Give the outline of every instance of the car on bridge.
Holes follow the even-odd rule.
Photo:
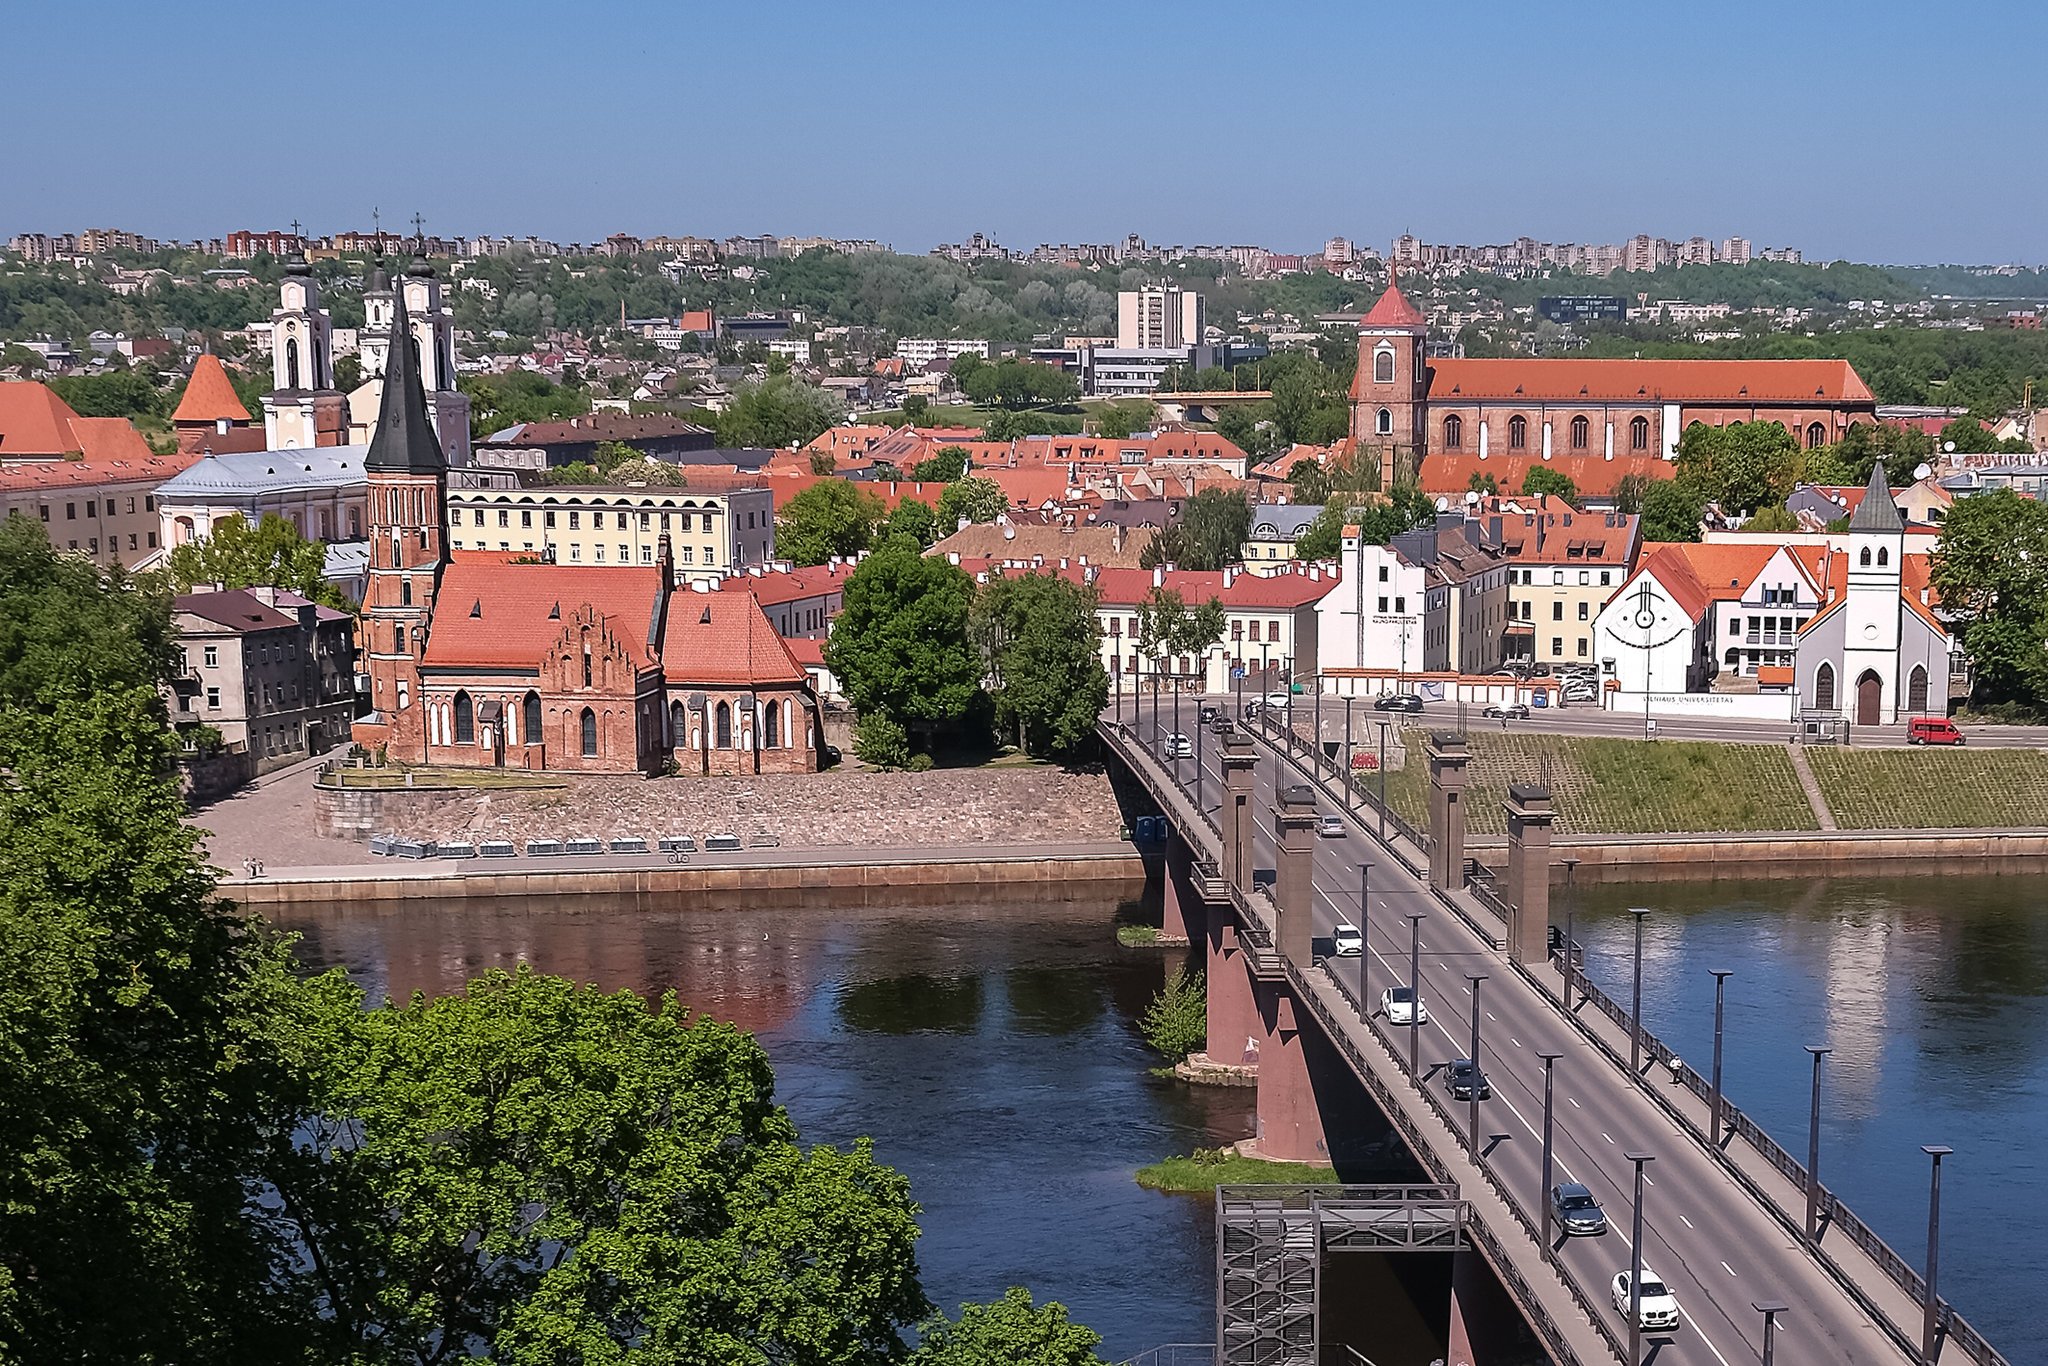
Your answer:
[[[1403,985],[1387,988],[1382,994],[1380,1001],[1381,1010],[1390,1025],[1405,1026],[1427,1024],[1429,1019],[1425,1003],[1421,1002],[1413,988]]]
[[[1679,1312],[1675,1296],[1646,1264],[1643,1268],[1639,1304],[1639,1326],[1645,1330],[1676,1329],[1679,1325]],[[1616,1309],[1626,1320],[1630,1304],[1630,1272],[1622,1271],[1613,1278],[1611,1285],[1611,1298]]]
[[[1172,759],[1193,757],[1194,751],[1192,742],[1188,736],[1182,733],[1174,732],[1166,737],[1162,744],[1162,757]]]
[[[1483,1072],[1472,1060],[1462,1058],[1451,1061],[1446,1076],[1446,1085],[1452,1100],[1469,1101],[1476,1083],[1478,1098],[1483,1100],[1491,1097],[1490,1085]]]
[[[1342,838],[1346,833],[1346,828],[1341,817],[1331,813],[1318,815],[1316,826],[1317,834],[1325,838]]]
[[[1530,715],[1530,708],[1524,703],[1514,703],[1503,706],[1498,704],[1486,707],[1482,714],[1485,718],[1508,720],[1506,719],[1527,720]]]
[[[1567,1236],[1604,1236],[1608,1226],[1604,1213],[1589,1189],[1580,1183],[1566,1182],[1552,1187],[1549,1194],[1552,1217]]]
[[[1363,951],[1363,936],[1358,927],[1345,922],[1339,922],[1333,929],[1333,945],[1334,955],[1340,957],[1360,956]]]
[[[1424,710],[1423,700],[1420,696],[1410,693],[1382,695],[1374,700],[1373,709],[1379,711],[1401,711],[1419,713]]]

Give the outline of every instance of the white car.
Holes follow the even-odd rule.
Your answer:
[[[1677,1303],[1671,1291],[1649,1267],[1644,1266],[1641,1286],[1639,1326],[1643,1329],[1676,1329],[1679,1325],[1679,1313]],[[1629,1284],[1630,1272],[1623,1271],[1616,1274],[1611,1283],[1611,1297],[1615,1308],[1625,1319],[1628,1315],[1631,1297]]]
[[[1381,1010],[1390,1025],[1405,1026],[1427,1024],[1429,1019],[1426,1007],[1418,998],[1411,987],[1402,985],[1388,988],[1382,994],[1380,1001]]]
[[[1342,818],[1334,814],[1324,813],[1317,818],[1316,830],[1318,835],[1325,838],[1342,838],[1347,832]]]
[[[1193,757],[1194,752],[1193,743],[1187,735],[1176,732],[1166,736],[1163,747],[1164,757],[1171,759]]]
[[[1271,709],[1286,709],[1292,706],[1292,695],[1284,691],[1265,694],[1262,700],[1265,707]]]
[[[1339,922],[1335,927],[1333,933],[1333,945],[1335,955],[1341,957],[1361,956],[1363,949],[1363,936],[1358,927],[1345,922]]]

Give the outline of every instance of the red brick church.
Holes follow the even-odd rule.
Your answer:
[[[1581,492],[1599,496],[1630,472],[1668,478],[1680,436],[1691,425],[1777,420],[1808,449],[1840,439],[1854,421],[1875,422],[1875,396],[1848,362],[1839,360],[1653,360],[1569,358],[1429,359],[1426,319],[1394,282],[1358,324],[1359,361],[1351,392],[1353,449],[1376,452],[1387,470],[1418,473],[1426,491],[1464,493],[1475,476],[1491,475],[1499,489],[1517,492],[1529,467],[1543,464],[1571,477]]]
[[[654,775],[672,758],[682,773],[815,772],[820,731],[817,703],[805,674],[749,594],[677,592],[666,536],[656,565],[602,567],[526,562],[512,555],[449,551],[444,533],[448,464],[427,411],[418,356],[410,346],[390,347],[377,422],[363,465],[369,486],[370,566],[361,622],[361,652],[370,676],[371,713],[354,723],[354,742],[404,763]],[[401,296],[393,335],[405,335],[407,323]]]

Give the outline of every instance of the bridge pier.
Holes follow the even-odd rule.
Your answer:
[[[1426,749],[1430,778],[1430,877],[1432,885],[1444,891],[1456,891],[1464,885],[1464,864],[1465,820],[1462,796],[1465,785],[1465,767],[1470,757],[1463,734],[1436,731],[1429,736]]]
[[[1313,1021],[1298,1018],[1298,1006],[1285,980],[1259,982],[1258,995],[1265,1036],[1261,1044],[1258,1095],[1258,1144],[1261,1154],[1272,1160],[1329,1164],[1330,1154],[1317,1087],[1311,1074],[1310,1049],[1323,1042]],[[1313,966],[1313,855],[1316,808],[1312,791],[1304,785],[1283,788],[1275,814],[1279,837],[1275,885],[1275,949],[1305,973]]]
[[[1503,804],[1506,813],[1509,843],[1505,900],[1510,908],[1510,922],[1507,928],[1508,950],[1515,962],[1544,963],[1548,959],[1550,845],[1555,813],[1547,786],[1515,784]]]
[[[1168,836],[1163,875],[1162,922],[1158,942],[1169,946],[1188,945],[1204,941],[1205,936],[1205,901],[1194,888],[1192,879],[1193,861],[1192,852],[1183,837],[1177,831]]]

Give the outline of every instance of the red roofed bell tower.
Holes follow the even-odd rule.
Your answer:
[[[362,617],[373,712],[355,725],[355,742],[369,748],[384,744],[392,757],[416,764],[426,760],[426,729],[420,693],[419,662],[426,650],[436,596],[447,559],[443,520],[448,462],[427,412],[418,353],[408,344],[391,346],[376,425],[364,463],[369,495],[370,561]],[[409,336],[403,292],[397,295],[393,337]]]
[[[1359,360],[1351,392],[1352,415],[1350,432],[1359,453],[1376,452],[1380,458],[1381,489],[1390,488],[1396,480],[1413,480],[1427,448],[1429,371],[1426,362],[1427,319],[1405,298],[1392,274],[1388,289],[1359,323]]]

